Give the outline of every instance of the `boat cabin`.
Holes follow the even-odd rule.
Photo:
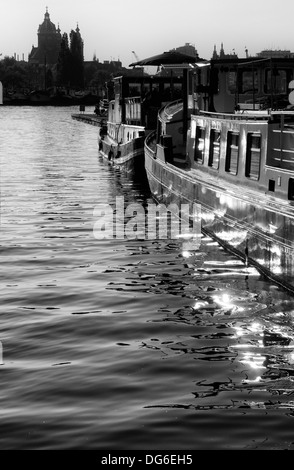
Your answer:
[[[112,138],[124,141],[129,140],[137,136],[142,129],[155,129],[157,121],[157,114],[160,107],[168,102],[182,97],[182,78],[176,77],[148,76],[135,76],[131,75],[115,77],[112,81],[112,88],[111,92],[112,98],[109,103],[108,118],[108,128]],[[125,135],[117,136],[123,131]]]
[[[210,65],[193,72],[192,89],[194,100],[192,113],[190,117],[185,158],[186,165],[209,177],[215,178],[216,184],[230,184],[257,191],[261,194],[278,197],[286,201],[294,201],[294,101],[292,96],[294,69],[294,59],[275,59],[229,60],[211,61]],[[179,119],[181,111],[177,110],[172,119],[163,117],[169,115],[168,109],[173,109],[171,104],[159,118],[160,128],[158,135],[172,136],[173,144],[168,146],[177,154],[179,133],[172,128]],[[170,163],[172,159],[169,151],[167,158]]]
[[[196,93],[200,94],[201,101],[199,107],[204,110],[231,113],[238,110],[284,109],[289,103],[288,99],[289,91],[288,86],[294,78],[294,58],[258,58],[234,59],[225,59],[211,60],[208,68],[199,68],[194,73]]]
[[[217,113],[202,112],[197,115],[192,115],[188,143],[187,153],[191,167],[213,175],[229,183],[235,184],[267,194],[289,200],[294,200],[294,112],[276,112],[255,114],[239,113],[228,115]]]

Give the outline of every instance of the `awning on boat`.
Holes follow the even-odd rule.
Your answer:
[[[168,65],[191,64],[207,62],[207,61],[196,56],[192,56],[184,54],[174,50],[165,52],[130,64],[129,67],[138,66],[150,66],[155,65],[153,66]]]

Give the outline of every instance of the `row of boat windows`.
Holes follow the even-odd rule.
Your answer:
[[[258,133],[248,133],[247,136],[246,159],[245,170],[245,176],[257,180],[259,177],[260,172],[261,150],[261,135]],[[225,171],[237,176],[238,171],[239,155],[239,143],[240,137],[238,132],[232,131],[228,131],[226,141],[227,143],[225,161]],[[208,166],[218,170],[220,161],[220,150],[221,132],[215,129],[210,129],[209,144]],[[206,128],[197,126],[196,131],[195,149],[194,160],[199,163],[203,163],[204,161],[206,136]]]
[[[256,92],[271,93],[287,93],[288,87],[288,83],[292,80],[293,72],[291,69],[279,69],[275,68],[272,70],[267,68],[264,72],[264,76],[261,76],[257,69],[237,71],[230,70],[227,75],[227,88],[230,94],[241,93]]]

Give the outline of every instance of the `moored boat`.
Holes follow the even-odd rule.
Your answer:
[[[112,97],[109,101],[108,107],[107,124],[105,130],[101,128],[99,135],[98,142],[100,154],[112,164],[129,173],[145,178],[144,155],[144,142],[145,138],[150,132],[156,128],[158,111],[162,105],[178,95],[182,93],[182,79],[176,77],[146,76],[138,75],[125,76],[115,77],[112,81],[113,88]]]
[[[278,283],[294,293],[294,126],[293,95],[294,59],[234,59],[212,60],[204,67],[190,66],[188,95],[191,99],[187,116],[183,117],[184,103],[170,103],[159,111],[157,131],[149,135],[145,142],[145,168],[151,191],[157,201],[167,203],[198,203],[201,208],[201,220],[202,230],[212,236],[228,248]],[[187,133],[181,133],[185,119]]]

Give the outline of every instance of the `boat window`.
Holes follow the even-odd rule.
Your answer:
[[[275,192],[275,180],[271,180],[271,178],[268,183],[268,190],[272,192]]]
[[[227,89],[230,94],[235,94],[237,90],[236,88],[237,82],[237,75],[236,71],[232,70],[230,70],[227,75]]]
[[[253,69],[254,70],[242,70],[240,79],[241,77],[239,88],[239,93],[246,93],[250,94],[258,92],[258,79],[257,70]]]
[[[145,96],[148,95],[151,91],[151,84],[149,83],[145,83],[143,86],[143,97],[147,97]]]
[[[293,178],[289,178],[288,191],[288,199],[290,200],[294,200],[294,180]]]
[[[209,156],[208,165],[212,167],[213,168],[218,169],[219,167],[220,146],[220,131],[218,131],[214,129],[212,129],[210,135],[210,141]]]
[[[231,131],[228,132],[227,141],[227,145],[226,160],[225,169],[226,171],[235,175],[237,174],[238,166],[239,144],[239,133]]]
[[[182,87],[181,83],[173,83],[173,91],[172,89],[173,96],[173,100],[181,99],[182,97]]]
[[[245,176],[254,179],[259,179],[260,168],[261,150],[261,135],[257,133],[247,133],[247,148],[246,159]]]
[[[163,86],[162,100],[165,101],[171,101],[172,99],[172,95],[171,84],[169,83],[164,83]]]
[[[196,131],[195,149],[195,153],[194,160],[198,162],[203,163],[204,158],[205,146],[205,129],[206,128],[197,126]]]
[[[275,66],[272,70],[267,68],[265,76],[265,84],[264,89],[265,93],[287,93],[288,89],[288,82],[289,82],[291,78],[287,76],[287,71],[282,69],[277,69]]]
[[[128,95],[129,97],[136,96],[140,96],[141,94],[141,85],[138,83],[129,83],[129,91]]]

